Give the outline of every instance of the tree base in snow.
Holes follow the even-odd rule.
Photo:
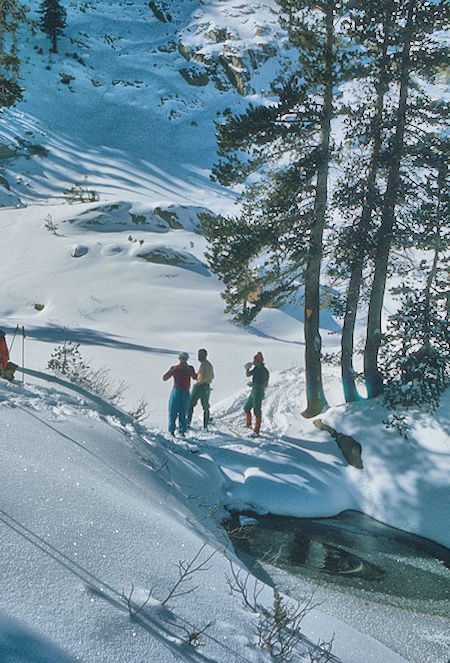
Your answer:
[[[350,436],[340,433],[333,428],[323,423],[320,418],[313,422],[318,429],[326,431],[334,438],[345,459],[349,464],[358,469],[363,469],[363,465],[361,456],[362,448],[360,443]]]
[[[311,418],[321,413],[326,407],[323,403],[319,403],[312,405],[308,405],[306,409],[301,413],[303,417],[307,418]]]

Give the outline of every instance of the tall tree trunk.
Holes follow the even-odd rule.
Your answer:
[[[385,23],[385,29],[377,88],[377,94],[373,124],[373,138],[372,153],[369,168],[366,194],[358,227],[358,247],[354,247],[354,255],[350,271],[350,278],[347,293],[341,343],[341,372],[344,394],[346,402],[356,401],[360,399],[355,382],[355,374],[353,366],[354,336],[356,317],[362,283],[363,267],[366,254],[365,248],[375,202],[375,187],[379,164],[382,141],[382,124],[384,104],[384,100],[388,87],[388,76],[387,72],[388,60],[388,48],[390,41],[390,22],[391,14],[388,13]]]
[[[314,209],[314,219],[311,231],[310,242],[305,277],[305,311],[304,322],[305,344],[305,368],[307,407],[301,414],[305,417],[312,417],[320,413],[327,405],[323,390],[321,364],[321,339],[319,329],[320,288],[320,275],[323,247],[322,242],[327,204],[330,145],[331,121],[333,110],[334,58],[333,51],[334,34],[333,23],[335,2],[330,0],[326,3],[325,12],[325,28],[326,32],[325,53],[324,91],[319,150],[319,162]]]
[[[410,54],[413,31],[413,19],[416,0],[410,0],[407,7],[407,18],[404,34],[404,41],[401,62],[401,68],[399,102],[396,121],[396,129],[391,147],[390,162],[386,190],[384,197],[381,224],[377,234],[377,242],[375,254],[375,271],[372,286],[368,313],[367,334],[364,355],[364,372],[368,397],[372,398],[377,396],[381,393],[383,386],[381,373],[378,368],[378,354],[381,341],[381,325],[382,311],[386,282],[388,264],[395,226],[395,214],[400,176],[400,166],[403,150],[407,104],[409,89],[411,59]]]
[[[437,178],[437,187],[436,224],[436,229],[435,248],[432,266],[426,282],[424,307],[425,325],[424,346],[426,353],[430,349],[431,327],[430,329],[432,294],[432,287],[436,280],[438,269],[439,257],[442,249],[441,228],[442,205],[445,185],[447,180],[448,172],[448,167],[447,163],[443,163],[439,168]]]

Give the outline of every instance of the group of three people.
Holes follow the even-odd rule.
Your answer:
[[[198,351],[199,368],[197,373],[193,366],[188,364],[189,355],[186,351],[179,354],[179,364],[170,368],[161,378],[166,381],[173,377],[173,387],[169,400],[169,432],[174,436],[178,420],[178,431],[183,437],[190,426],[195,406],[200,399],[203,410],[203,428],[206,430],[210,421],[210,398],[211,384],[214,378],[214,370],[212,364],[207,358],[207,350],[203,348]],[[263,354],[259,351],[254,357],[252,362],[246,363],[245,368],[247,377],[252,377],[251,392],[244,406],[244,410],[246,414],[246,427],[250,428],[252,424],[252,409],[255,415],[255,423],[254,434],[259,436],[262,413],[261,408],[269,378],[269,373],[264,364]],[[196,380],[191,393],[190,389],[191,380]]]

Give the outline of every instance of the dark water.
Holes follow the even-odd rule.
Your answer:
[[[244,514],[233,513],[231,519],[223,524],[237,552],[248,562],[264,561],[294,574],[349,588],[358,588],[375,594],[422,601],[447,601],[450,597],[450,549],[434,542],[385,525],[359,512],[346,511],[332,518],[305,519],[268,515],[263,516],[248,512]],[[255,524],[247,524],[249,518],[256,520]]]

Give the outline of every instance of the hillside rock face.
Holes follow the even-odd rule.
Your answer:
[[[197,6],[189,18],[194,18],[188,25],[182,26],[184,17],[178,3],[160,0],[153,0],[149,5],[155,17],[162,23],[173,23],[179,28],[177,46],[177,51],[190,65],[179,69],[180,73],[188,84],[196,86],[204,86],[211,82],[221,91],[235,88],[241,95],[245,96],[252,91],[251,80],[253,74],[266,62],[277,54],[277,41],[281,35],[274,11],[270,11],[274,3],[270,0],[263,6],[257,2],[249,2],[244,5],[231,2],[222,2],[219,9],[217,1],[190,3]],[[208,9],[215,9],[215,17],[216,23],[212,23]]]
[[[239,41],[238,36],[227,28],[221,28],[215,27],[205,33],[206,45],[208,41],[217,47],[211,50],[201,46],[196,50],[182,41],[178,42],[178,52],[189,62],[193,60],[203,67],[201,74],[193,75],[189,78],[185,75],[186,69],[179,70],[187,82],[196,85],[205,85],[211,81],[221,91],[227,90],[234,87],[243,97],[253,91],[251,84],[252,75],[268,60],[276,55],[277,51],[275,46],[262,41],[254,47],[244,47]]]

